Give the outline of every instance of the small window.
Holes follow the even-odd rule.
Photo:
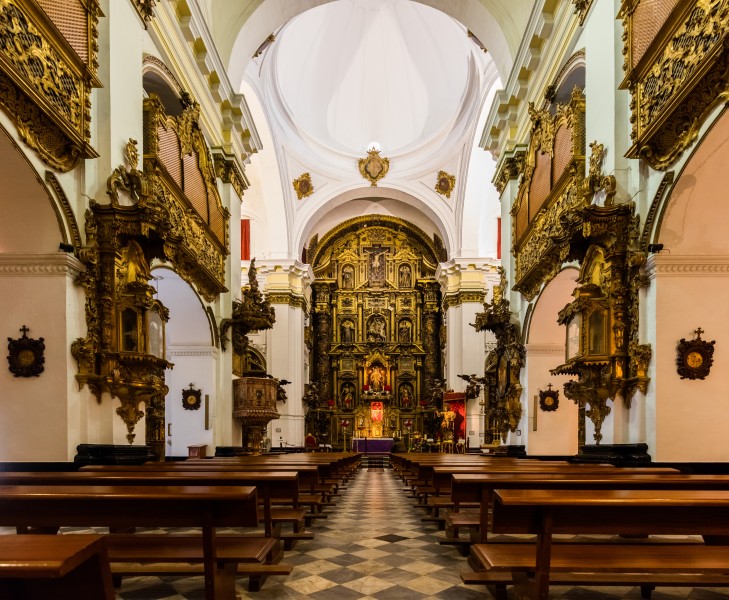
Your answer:
[[[131,308],[127,308],[122,312],[121,321],[121,352],[139,352],[139,341],[138,318],[137,312]]]

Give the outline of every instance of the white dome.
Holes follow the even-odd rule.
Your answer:
[[[338,0],[308,11],[292,20],[278,36],[275,63],[277,85],[292,120],[302,133],[333,149],[356,155],[363,154],[372,140],[376,140],[387,156],[426,144],[456,120],[468,85],[471,42],[462,26],[441,12],[421,4],[402,0]]]

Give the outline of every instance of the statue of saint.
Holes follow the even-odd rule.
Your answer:
[[[410,391],[410,386],[406,385],[401,388],[401,397],[400,395],[401,406],[404,408],[410,408],[412,403],[412,397]]]
[[[341,343],[346,344],[352,344],[354,341],[354,326],[351,321],[347,320],[341,324]]]
[[[354,277],[353,271],[351,267],[345,267],[342,271],[342,289],[353,289],[354,285],[353,283]]]
[[[344,388],[342,397],[341,401],[342,405],[346,408],[351,408],[354,400],[352,386],[346,385]]]
[[[398,284],[400,288],[407,288],[411,287],[411,270],[409,265],[404,264],[399,267],[398,276]]]
[[[399,325],[399,343],[411,343],[411,323],[407,319],[403,319]]]
[[[370,390],[377,392],[381,392],[383,390],[384,380],[384,374],[382,368],[378,366],[372,368],[370,373],[369,382]]]

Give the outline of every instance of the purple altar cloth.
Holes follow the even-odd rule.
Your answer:
[[[391,451],[393,444],[393,438],[353,438],[352,442],[354,452],[370,453],[388,453]]]

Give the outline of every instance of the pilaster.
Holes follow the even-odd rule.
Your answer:
[[[291,381],[284,387],[287,397],[286,403],[279,402],[277,408],[281,416],[269,424],[268,434],[273,446],[286,445],[302,446],[304,439],[304,408],[302,400],[307,379],[306,366],[308,359],[304,336],[304,332],[307,321],[313,275],[310,266],[295,260],[258,260],[258,274],[265,278],[264,290],[266,297],[276,309],[276,320],[272,329],[266,331],[265,351],[268,373],[278,379]]]

